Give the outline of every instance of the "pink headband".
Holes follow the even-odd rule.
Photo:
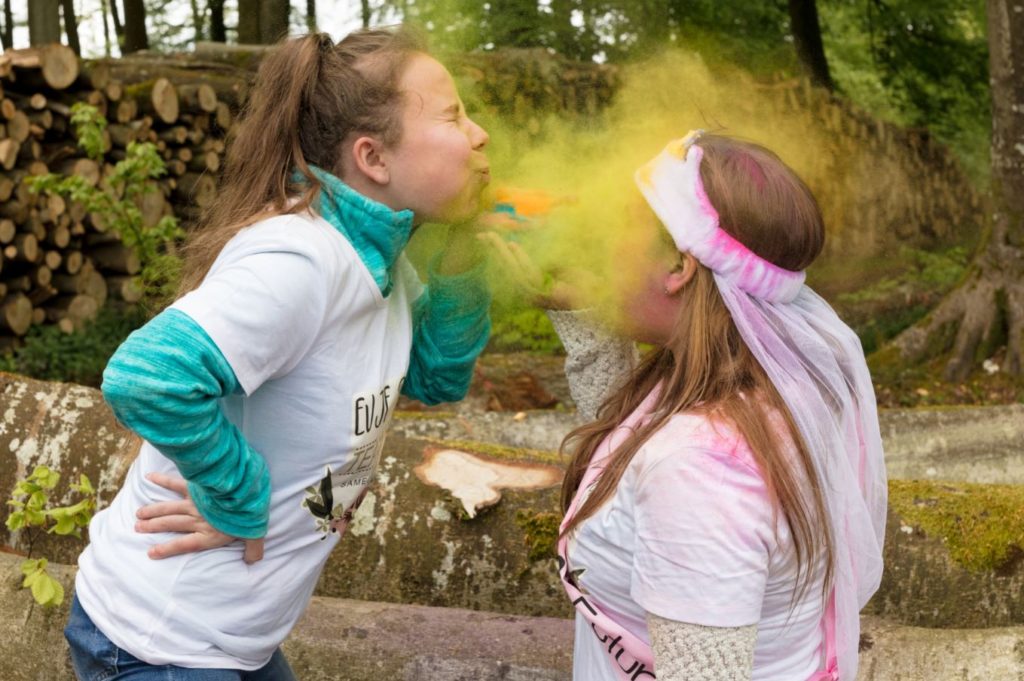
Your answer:
[[[805,273],[785,270],[760,257],[720,228],[718,214],[705,193],[699,170],[704,151],[695,144],[703,131],[691,131],[686,137],[670,142],[660,154],[636,171],[635,180],[646,200],[670,233],[678,249],[691,254],[716,274],[754,297],[773,302],[791,302],[799,293],[805,281]]]

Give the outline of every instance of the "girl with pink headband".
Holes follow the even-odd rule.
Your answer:
[[[824,230],[818,205],[804,183],[776,156],[760,146],[697,131],[673,143],[636,173],[637,186],[658,220],[650,220],[649,234],[668,232],[658,247],[636,249],[639,275],[624,298],[623,325],[628,336],[656,347],[634,367],[632,346],[591,327],[578,312],[550,312],[568,352],[566,370],[580,411],[595,420],[568,435],[574,454],[563,485],[564,518],[558,549],[559,574],[577,612],[574,669],[576,681],[701,680],[854,681],[857,669],[860,610],[880,584],[887,490],[873,386],[858,338],[804,282],[804,271],[823,248]],[[507,244],[505,256],[524,262],[517,244]],[[644,226],[630,225],[639,240]]]

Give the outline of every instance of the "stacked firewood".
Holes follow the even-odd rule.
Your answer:
[[[245,89],[244,70],[222,64],[187,63],[157,56],[112,60],[81,61],[65,46],[54,45],[0,54],[0,350],[17,345],[33,325],[57,324],[68,333],[92,318],[107,301],[137,302],[143,295],[135,278],[142,265],[99,215],[91,214],[80,204],[55,195],[33,193],[27,180],[49,172],[82,177],[92,186],[102,186],[132,141],[153,143],[166,162],[167,174],[156,182],[156,188],[138,201],[145,222],[151,225],[172,212],[186,223],[215,198],[217,174],[224,155],[226,135]],[[80,100],[93,105],[109,120],[104,136],[104,162],[96,163],[77,145],[70,118],[72,105]]]

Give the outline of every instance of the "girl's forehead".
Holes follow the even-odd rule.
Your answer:
[[[400,89],[406,92],[413,92],[425,97],[450,98],[457,98],[457,91],[453,78],[445,67],[434,58],[424,54],[413,56],[400,80]]]

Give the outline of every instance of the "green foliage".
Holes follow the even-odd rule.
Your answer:
[[[876,302],[890,298],[895,293],[905,293],[911,288],[948,290],[962,278],[966,270],[969,256],[965,249],[957,247],[943,252],[933,252],[903,247],[900,251],[900,260],[909,264],[906,271],[894,277],[882,279],[866,288],[853,292],[839,295],[839,301],[847,303]]]
[[[180,260],[168,251],[168,246],[185,235],[174,216],[164,216],[154,225],[145,225],[139,203],[143,195],[158,190],[153,181],[166,173],[165,165],[153,143],[130,142],[124,159],[115,165],[112,173],[97,187],[91,186],[84,178],[77,176],[63,176],[51,173],[31,178],[30,185],[33,191],[59,194],[81,203],[95,217],[99,216],[103,227],[112,231],[139,259],[142,265],[139,284],[149,299],[158,301],[169,297],[176,288],[181,268]],[[75,127],[79,145],[92,160],[103,163],[103,132],[107,123],[96,107],[80,102],[72,105],[72,122]]]
[[[969,173],[980,183],[987,179],[989,168],[990,99],[988,77],[988,48],[985,30],[985,4],[980,0],[831,0],[819,2],[825,46],[834,79],[842,92],[872,113],[905,126],[926,128],[955,150]]]
[[[376,16],[403,19],[424,27],[435,46],[444,50],[491,50],[506,47],[546,47],[574,59],[621,62],[644,57],[668,45],[697,51],[713,63],[720,60],[736,64],[758,76],[778,75],[793,77],[802,73],[793,44],[788,5],[783,2],[740,2],[736,0],[568,0],[496,0],[487,4],[465,0],[380,0],[374,4]],[[823,41],[833,81],[840,92],[871,113],[904,126],[926,128],[956,151],[968,172],[981,184],[987,179],[990,123],[985,3],[981,0],[818,0],[817,5]]]
[[[12,509],[6,521],[8,530],[34,532],[45,529],[49,533],[64,536],[72,535],[80,539],[82,529],[88,526],[96,507],[96,492],[87,476],[82,474],[78,482],[70,484],[70,489],[82,498],[75,503],[67,506],[51,506],[51,496],[60,479],[60,474],[46,466],[37,466],[25,479],[18,481],[11,498],[6,502]],[[44,558],[28,558],[20,565],[24,577],[22,588],[29,588],[36,602],[44,606],[57,606],[63,601],[64,589],[47,571],[48,561]]]
[[[562,346],[546,314],[541,310],[533,308],[509,308],[496,305],[492,310],[492,332],[489,349],[500,352],[525,351],[554,354],[561,351]]]
[[[886,342],[924,317],[935,303],[961,280],[967,270],[969,255],[964,248],[954,248],[944,252],[931,252],[908,248],[902,248],[898,259],[908,265],[900,274],[881,278],[871,285],[853,292],[838,294],[835,302],[841,314],[857,332],[866,353],[873,353]]]
[[[24,375],[44,380],[64,381],[97,387],[101,384],[102,373],[110,356],[129,334],[147,321],[148,315],[142,307],[135,307],[119,310],[104,306],[95,318],[80,329],[70,334],[63,333],[57,326],[35,326],[30,329],[23,346],[10,353],[0,356],[0,370]]]

